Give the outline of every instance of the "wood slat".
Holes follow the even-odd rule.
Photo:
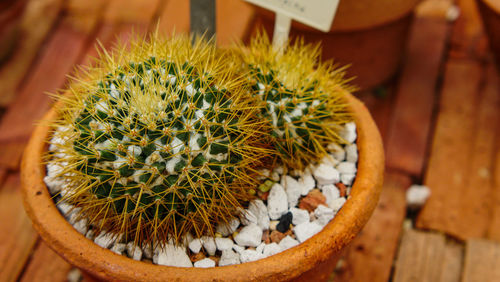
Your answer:
[[[114,23],[131,23],[129,22],[149,24],[151,20],[157,12],[158,8],[162,5],[163,0],[150,0],[146,1],[142,0],[111,0],[108,5],[104,14],[104,21]],[[178,4],[182,4],[180,2],[190,2],[188,1],[169,1],[172,2],[179,2]]]
[[[15,98],[16,91],[21,85],[20,84],[30,71],[30,67],[40,48],[47,35],[52,29],[61,9],[62,4],[62,0],[32,0],[28,2],[23,18],[21,28],[21,37],[10,59],[1,66],[0,71],[0,107],[7,107]]]
[[[402,225],[405,215],[406,209],[405,190],[411,183],[410,178],[404,175],[390,172],[385,174],[385,179],[379,203],[371,218],[355,240],[352,243],[344,258],[344,262],[343,266],[336,274],[334,281],[379,281],[383,282],[388,281],[391,272],[391,268],[399,240]]]
[[[428,233],[415,230],[407,230],[404,234],[401,243],[395,267],[394,282],[419,281],[440,281],[441,274],[445,249],[445,237],[440,234]]]
[[[493,199],[492,207],[492,211],[491,220],[487,236],[489,238],[500,242],[500,147],[498,144],[500,144],[500,118],[498,118],[496,122],[497,126],[497,134],[495,144],[497,144],[496,150],[495,157],[494,169],[492,174],[493,176],[493,194],[492,201]]]
[[[72,267],[70,264],[65,261],[47,246],[41,239],[39,243],[36,247],[29,263],[24,271],[20,281],[30,282],[33,281],[46,281],[59,282],[67,281],[67,276]]]
[[[229,45],[236,41],[240,41],[247,42],[250,36],[254,23],[256,11],[255,12],[255,7],[243,1],[225,0],[219,0],[216,2],[217,8],[217,17],[216,21],[217,35],[217,44],[223,46]]]
[[[386,142],[387,146],[386,161],[388,167],[404,171],[415,176],[421,176],[428,147],[428,142],[431,131],[432,117],[439,74],[443,61],[448,36],[449,26],[445,19],[419,17],[414,21],[407,51],[406,61],[400,77]]]
[[[462,277],[462,282],[491,281],[500,281],[500,243],[482,239],[471,239],[466,242],[466,246],[464,266]]]
[[[33,229],[30,221],[26,215],[23,208],[20,192],[20,183],[19,174],[15,173],[8,176],[5,183],[0,191],[0,216],[1,220],[0,229],[0,279],[3,281],[16,281],[20,274],[28,258],[37,239],[36,233]]]
[[[460,15],[454,25],[453,30],[449,55],[453,58],[467,58],[472,59],[476,58],[478,59],[484,57],[487,51],[487,44],[482,27],[482,23],[475,0],[455,0],[456,3],[460,9]]]
[[[168,34],[175,30],[176,33],[184,33],[189,32],[190,25],[189,20],[189,16],[190,12],[189,7],[189,1],[175,1],[171,0],[166,2],[163,9],[160,13],[158,25],[159,25],[159,30]]]
[[[4,166],[11,169],[17,169],[19,165],[19,161],[25,144],[28,140],[35,123],[48,109],[50,105],[50,99],[45,92],[54,92],[63,86],[66,77],[72,70],[75,64],[79,59],[87,46],[88,40],[88,34],[76,31],[67,24],[60,24],[50,39],[46,47],[46,51],[41,57],[39,61],[34,68],[33,74],[20,90],[15,100],[10,106],[0,122],[0,165]]]
[[[485,236],[490,226],[493,197],[491,174],[493,170],[493,160],[496,146],[495,141],[496,124],[491,121],[498,121],[499,97],[497,87],[497,75],[492,74],[493,68],[488,69],[487,81],[485,90],[480,89],[482,70],[479,64],[474,61],[466,60],[451,60],[447,65],[438,118],[433,142],[432,151],[424,183],[431,188],[432,193],[417,220],[417,227],[422,228],[440,230],[462,239]]]
[[[439,282],[456,282],[460,281],[461,276],[462,272],[464,252],[464,248],[462,244],[457,243],[453,242],[447,242],[444,252],[443,260]]]

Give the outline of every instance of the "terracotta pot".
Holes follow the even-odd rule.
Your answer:
[[[41,124],[37,126],[24,153],[21,170],[23,198],[26,210],[40,236],[56,252],[69,262],[97,279],[132,281],[199,281],[281,281],[296,280],[319,281],[327,279],[332,272],[342,249],[354,238],[370,217],[378,201],[383,177],[384,161],[382,142],[377,128],[365,106],[349,94],[349,101],[357,123],[359,156],[358,173],[349,199],[333,220],[320,232],[302,244],[270,257],[260,260],[243,264],[205,269],[160,266],[136,261],[100,247],[76,231],[58,211],[43,181],[45,169],[40,158],[47,147],[45,143],[49,134],[49,126]],[[53,108],[45,115],[44,120],[53,120],[57,117]]]
[[[497,64],[500,68],[500,2],[493,0],[477,0],[478,6],[483,19],[484,26],[488,35],[492,53],[496,56]]]
[[[20,30],[20,24],[26,3],[26,0],[8,0],[0,2],[0,64],[4,61],[13,50],[15,46],[19,36]]]
[[[363,89],[370,89],[390,79],[396,72],[400,66],[413,16],[413,10],[420,0],[410,0],[400,1],[386,0],[372,1],[359,0],[355,1],[340,1],[339,7],[330,32],[325,33],[296,22],[292,23],[291,37],[303,37],[308,42],[322,42],[322,59],[333,59],[342,65],[349,65],[348,74],[357,78],[352,82]],[[261,23],[268,34],[272,34],[274,27],[274,14],[269,11],[258,8],[257,12],[256,21]]]

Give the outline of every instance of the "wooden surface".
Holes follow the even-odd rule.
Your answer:
[[[500,111],[499,74],[493,63],[473,0],[425,0],[419,8],[410,34],[403,66],[394,80],[373,90],[357,94],[370,110],[382,134],[387,158],[386,176],[380,202],[368,224],[348,248],[332,276],[333,281],[500,281],[500,155]],[[185,32],[189,30],[189,1],[159,0],[146,1],[132,0],[30,0],[23,22],[24,34],[17,49],[0,68],[0,281],[66,281],[71,267],[44,244],[37,236],[24,212],[19,191],[19,160],[35,123],[52,103],[45,93],[53,93],[62,88],[77,64],[89,64],[97,53],[94,47],[98,41],[109,50],[117,40],[125,41],[134,33],[150,32],[157,29],[162,32]],[[218,0],[217,5],[217,43],[224,46],[235,40],[247,41],[254,26],[254,7],[240,1]],[[429,185],[431,196],[421,210],[407,210],[406,189],[413,183]],[[454,21],[451,17],[457,4],[462,14]]]

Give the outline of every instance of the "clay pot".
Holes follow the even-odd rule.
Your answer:
[[[20,30],[20,24],[26,3],[26,0],[5,0],[0,3],[0,64],[4,61],[13,50],[15,46],[19,36]]]
[[[326,280],[333,271],[341,251],[358,233],[370,217],[378,201],[383,179],[384,161],[382,142],[376,126],[365,106],[349,94],[349,102],[357,123],[359,156],[358,173],[349,199],[333,220],[320,232],[302,244],[270,257],[257,261],[236,265],[203,269],[160,266],[134,260],[100,247],[76,231],[58,211],[43,181],[45,170],[41,157],[47,146],[45,142],[49,136],[49,127],[43,123],[37,126],[24,153],[21,170],[23,198],[26,210],[40,236],[49,246],[66,260],[94,278],[106,280],[135,281],[261,281],[283,281],[296,280],[319,281]],[[53,108],[45,115],[44,120],[52,120],[58,117]]]
[[[352,82],[363,89],[370,89],[390,79],[397,71],[403,56],[409,30],[413,17],[413,9],[420,0],[402,0],[398,1],[388,0],[373,1],[369,0],[358,0],[354,1],[340,1],[339,7],[330,32],[325,33],[293,21],[290,36],[295,37],[302,37],[308,42],[322,42],[322,59],[332,59],[342,65],[349,65],[348,74],[357,78]],[[258,9],[256,21],[262,25],[268,34],[272,34],[274,27],[274,14],[264,9]]]
[[[500,68],[500,2],[493,0],[477,0],[478,5],[483,21],[485,29],[488,34],[490,46],[492,51],[495,56],[497,61],[497,64]]]

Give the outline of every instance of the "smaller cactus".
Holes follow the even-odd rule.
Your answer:
[[[103,231],[124,235],[127,241],[133,240],[137,244],[162,244],[172,241],[179,243],[185,234],[189,232],[197,236],[212,234],[216,224],[228,221],[238,213],[239,209],[251,196],[254,187],[258,186],[254,176],[256,167],[267,152],[259,142],[261,124],[256,119],[257,109],[251,103],[241,78],[237,79],[235,72],[223,63],[226,58],[217,52],[213,44],[200,39],[191,44],[191,39],[183,36],[165,40],[155,34],[147,41],[140,39],[131,40],[130,49],[120,45],[111,53],[103,51],[95,66],[85,71],[74,81],[69,90],[71,95],[63,96],[64,105],[60,110],[62,118],[53,127],[69,129],[61,133],[67,135],[68,142],[51,144],[57,148],[47,156],[49,161],[65,167],[64,174],[68,183],[63,199],[81,210],[80,217],[86,219],[98,233]]]
[[[237,48],[237,52],[248,74],[248,80],[261,108],[261,117],[267,121],[270,127],[269,137],[277,152],[278,159],[288,166],[299,169],[306,165],[322,158],[327,152],[326,147],[331,143],[344,143],[338,133],[342,125],[352,120],[344,96],[347,90],[353,90],[346,84],[348,80],[344,79],[344,68],[338,68],[330,62],[321,63],[319,46],[305,45],[301,39],[281,50],[274,50],[266,34],[261,33],[251,40],[250,46]]]

